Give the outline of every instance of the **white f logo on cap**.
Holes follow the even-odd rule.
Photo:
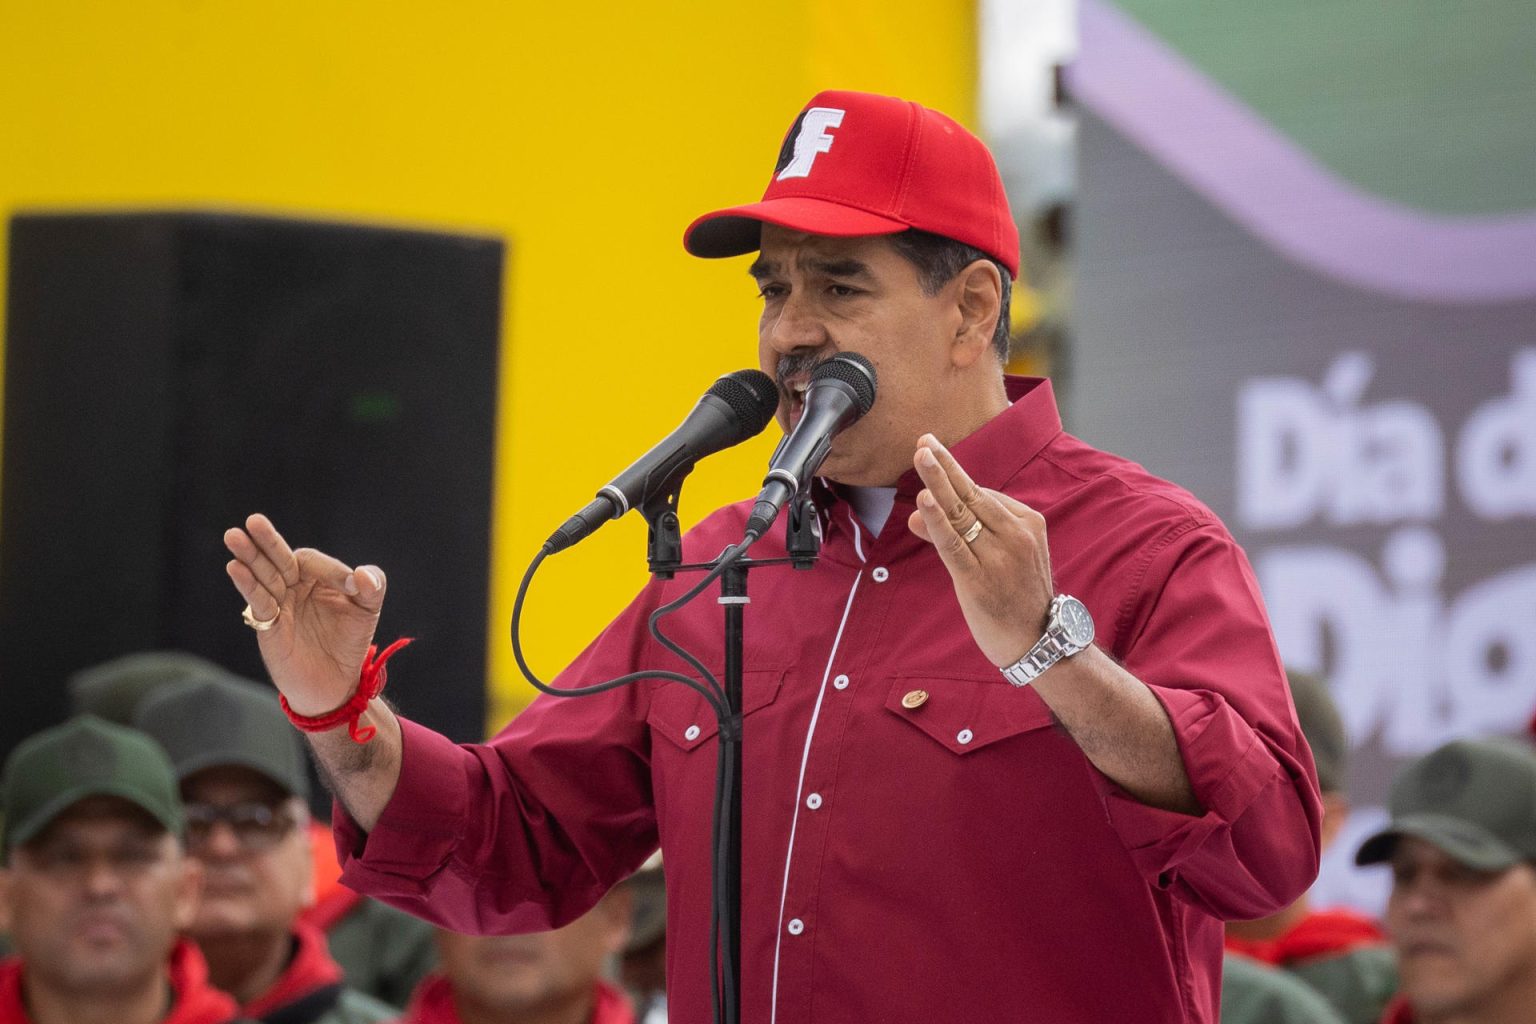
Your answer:
[[[827,130],[841,125],[846,111],[836,108],[814,107],[805,111],[794,145],[794,154],[792,159],[777,176],[777,180],[808,177],[817,156],[830,150],[834,140]]]

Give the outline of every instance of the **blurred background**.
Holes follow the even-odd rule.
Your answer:
[[[1350,734],[1354,813],[1325,870],[1317,901],[1379,906],[1386,879],[1345,868],[1358,836],[1377,827],[1392,772],[1451,735],[1523,734],[1536,706],[1536,120],[1536,8],[1528,4],[1280,0],[1212,6],[1188,0],[785,1],[770,8],[677,2],[599,7],[465,1],[441,6],[151,0],[133,5],[0,2],[0,213],[6,220],[0,515],[0,751],[65,713],[68,674],[131,649],[180,646],[260,677],[259,663],[222,568],[221,530],[266,511],[293,541],[387,569],[392,589],[380,636],[418,635],[390,684],[402,711],[465,740],[495,729],[530,699],[505,639],[516,585],[542,539],[602,483],[674,426],[716,375],[755,363],[756,296],[743,261],[700,261],[682,253],[680,232],[698,213],[757,197],[795,112],[823,87],[891,92],[948,112],[984,135],[998,157],[1025,243],[1015,303],[1013,370],[1055,376],[1069,430],[1188,486],[1224,518],[1254,559],[1286,663],[1327,677]],[[524,620],[530,660],[547,678],[574,655],[644,581],[644,524],[631,516],[546,566]],[[681,496],[684,524],[751,492],[776,439],[767,435],[700,465]]]

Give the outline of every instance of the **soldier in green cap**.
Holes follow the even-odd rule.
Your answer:
[[[1325,997],[1347,1024],[1375,1024],[1397,988],[1395,957],[1378,922],[1347,908],[1318,908],[1305,893],[1290,906],[1257,920],[1227,922],[1221,1018],[1224,1024],[1276,1024],[1276,1015],[1260,1008],[1263,1001],[1245,997],[1243,989],[1262,976],[1254,967],[1257,962],[1295,977]],[[1324,851],[1334,842],[1349,816],[1348,781],[1348,740],[1344,724],[1324,678],[1290,669],[1286,674],[1301,729],[1313,754],[1324,812],[1321,836]]]
[[[432,926],[417,918],[341,886],[329,823],[312,821],[307,830],[315,858],[316,901],[304,911],[301,919],[324,931],[331,956],[341,965],[348,987],[403,1009],[416,983],[435,966],[437,958]],[[169,649],[133,652],[81,670],[66,680],[73,708],[124,725],[134,725],[139,708],[166,691],[211,680],[230,680],[273,698],[269,687],[239,677],[213,662],[185,651]],[[0,955],[5,952],[4,937],[0,934]]]
[[[0,1020],[10,1024],[221,1024],[237,1016],[234,1000],[208,985],[206,965],[196,947],[177,937],[195,913],[201,879],[199,868],[181,850],[184,815],[170,763],[150,739],[132,730],[86,715],[32,737],[12,751],[0,782],[0,926],[10,931],[17,955],[0,962]]]
[[[330,954],[322,931],[298,920],[314,896],[313,865],[308,830],[308,778],[303,750],[270,689],[236,678],[202,678],[155,690],[138,706],[136,725],[156,740],[169,756],[186,805],[188,853],[203,866],[207,887],[188,930],[207,956],[214,984],[237,998],[245,1016],[294,1024],[370,1024],[394,1017],[397,1010],[345,985],[342,969]]]
[[[215,663],[185,651],[169,649],[133,652],[78,670],[65,681],[74,713],[88,713],[121,725],[132,725],[138,708],[150,695],[167,686],[201,679],[226,677],[228,673]]]
[[[1223,962],[1220,1013],[1221,1024],[1248,1022],[1252,1024],[1347,1024],[1339,1012],[1318,992],[1289,973],[1240,954],[1228,953]]]
[[[1385,921],[1399,956],[1401,992],[1382,1018],[1384,1024],[1525,1024],[1536,1019],[1536,757],[1527,746],[1500,740],[1457,740],[1443,746],[1406,768],[1392,787],[1389,826],[1365,841],[1355,858],[1360,865],[1390,862],[1394,878]]]

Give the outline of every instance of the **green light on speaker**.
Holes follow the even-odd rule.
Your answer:
[[[400,419],[401,403],[397,395],[389,392],[368,392],[352,395],[349,404],[350,419],[358,423],[375,423],[392,422]]]

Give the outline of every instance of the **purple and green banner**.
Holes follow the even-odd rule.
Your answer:
[[[1536,6],[1513,2],[1462,3],[1287,0],[1216,5],[1181,0],[1080,0],[1080,53],[1068,76],[1080,116],[1077,309],[1066,413],[1072,430],[1191,488],[1225,518],[1254,559],[1285,660],[1328,677],[1352,738],[1352,820],[1326,861],[1318,899],[1379,908],[1386,874],[1348,868],[1360,836],[1380,825],[1389,780],[1404,763],[1453,736],[1524,733],[1536,707],[1536,116]]]

